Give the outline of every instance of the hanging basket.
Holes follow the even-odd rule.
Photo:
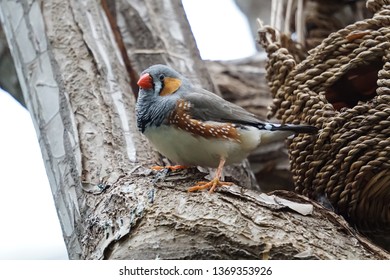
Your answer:
[[[389,246],[390,237],[390,0],[367,1],[367,7],[375,13],[373,18],[358,22],[329,35],[320,45],[310,51],[305,60],[298,64],[289,50],[281,45],[277,32],[268,26],[259,31],[260,42],[268,54],[269,60],[267,67],[269,85],[274,99],[268,116],[275,116],[286,123],[302,123],[314,125],[320,129],[317,136],[299,135],[289,142],[289,153],[296,191],[314,199],[330,203],[336,212],[342,215],[361,231],[376,237],[381,236],[381,242]]]

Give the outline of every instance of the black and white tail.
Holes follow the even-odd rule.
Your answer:
[[[306,134],[314,134],[318,132],[318,128],[313,126],[307,125],[302,125],[284,124],[280,124],[264,123],[258,126],[259,129],[264,129],[270,131],[287,131],[292,133],[293,134],[305,133]]]
[[[261,123],[256,126],[259,130],[259,145],[267,144],[282,140],[294,135],[302,133],[309,134],[313,134],[317,133],[318,129],[316,127],[307,125],[303,125],[281,124]]]

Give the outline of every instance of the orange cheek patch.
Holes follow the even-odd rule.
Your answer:
[[[236,128],[231,124],[207,124],[201,121],[190,118],[192,117],[188,114],[188,110],[190,107],[190,103],[182,100],[179,100],[177,104],[176,110],[172,112],[169,118],[169,124],[175,125],[179,129],[187,131],[195,135],[200,136],[207,138],[213,138],[231,140],[235,141],[239,143],[241,142],[239,133],[238,133]]]
[[[164,96],[172,94],[178,90],[181,85],[181,81],[180,80],[175,78],[165,77],[164,80],[164,85],[163,89],[160,93],[160,96]]]

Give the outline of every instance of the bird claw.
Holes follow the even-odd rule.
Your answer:
[[[160,171],[166,169],[168,169],[170,171],[175,171],[183,169],[187,169],[189,167],[181,165],[165,166],[160,166],[156,165],[158,166],[153,166],[149,168],[155,171]]]
[[[197,183],[198,184],[194,186],[189,188],[188,191],[188,192],[192,192],[196,191],[210,188],[209,191],[210,194],[215,191],[216,188],[222,186],[230,186],[234,184],[231,182],[225,182],[221,181],[217,178],[214,178],[213,180],[206,182],[208,181],[201,181]]]

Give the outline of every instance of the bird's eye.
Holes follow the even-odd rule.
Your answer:
[[[163,81],[165,77],[162,73],[159,77],[159,80],[162,81]]]

